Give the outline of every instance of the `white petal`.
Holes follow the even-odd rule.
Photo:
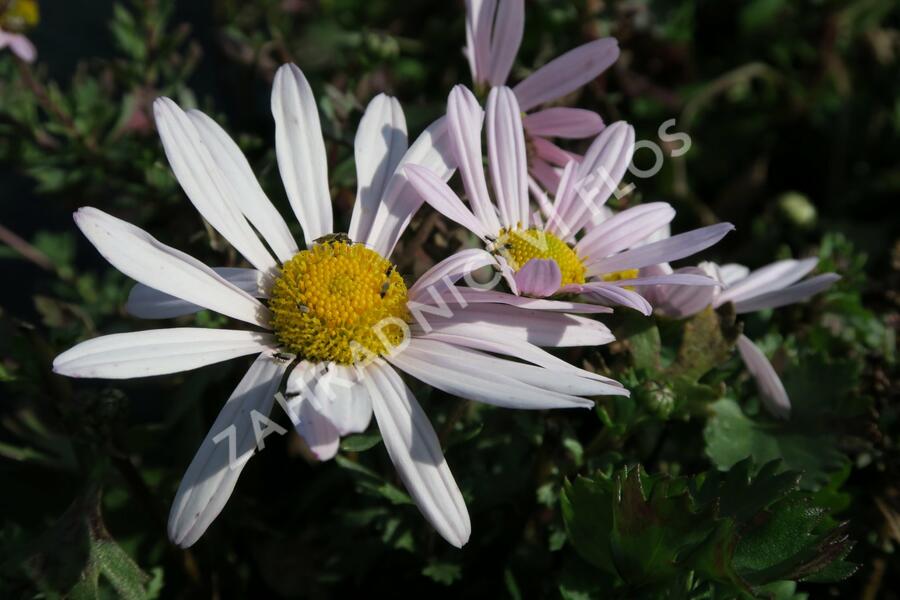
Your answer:
[[[764,406],[774,416],[784,419],[790,418],[791,402],[780,379],[771,364],[759,348],[746,336],[742,335],[738,338],[737,347],[748,370],[756,380]]]
[[[378,205],[382,200],[387,184],[407,150],[407,133],[405,117],[398,99],[380,93],[368,105],[357,130],[354,146],[357,176],[357,194],[348,233],[349,237],[354,240],[367,240]]]
[[[560,213],[570,233],[567,239],[571,239],[583,227],[589,223],[594,215],[600,213],[603,206],[611,195],[615,192],[626,172],[633,156],[635,135],[633,127],[620,120],[604,129],[591,145],[576,170],[574,187],[576,192],[571,194],[565,206],[560,208]]]
[[[364,366],[346,366],[333,363],[329,363],[317,369],[312,399],[318,412],[332,423],[341,436],[367,430],[372,414],[371,398],[362,380],[367,374]]]
[[[292,420],[298,433],[303,439],[310,451],[321,461],[331,460],[339,449],[340,433],[337,428],[324,413],[321,407],[327,399],[327,392],[321,387],[320,366],[306,361],[301,361],[289,375],[286,386],[286,395],[288,399],[288,408],[292,413]]]
[[[765,309],[772,309],[804,301],[817,294],[827,289],[840,279],[840,276],[834,273],[825,273],[791,286],[756,296],[744,301],[735,302],[735,311],[739,314]]]
[[[519,294],[539,298],[543,298],[553,295],[559,290],[562,279],[561,271],[556,261],[552,259],[531,259],[516,272],[515,278]]]
[[[179,182],[191,201],[206,221],[221,234],[257,269],[271,273],[277,268],[277,263],[252,229],[241,211],[242,200],[238,198],[243,190],[235,187],[235,180],[244,179],[239,171],[232,169],[231,175],[226,174],[227,165],[232,157],[218,146],[211,145],[209,137],[201,136],[194,122],[170,99],[164,97],[156,100],[153,106],[157,127],[169,162]]]
[[[157,319],[172,318],[198,312],[204,308],[171,295],[161,292],[137,282],[130,292],[125,308],[128,313],[136,317],[147,319]],[[271,278],[259,271],[254,269],[240,268],[221,267],[212,269],[224,279],[236,287],[257,298],[264,298],[268,296],[267,290],[271,283]]]
[[[485,290],[477,288],[457,286],[450,289],[442,287],[439,293],[443,300],[448,304],[490,303],[499,304],[506,304],[529,310],[542,310],[554,312],[593,314],[613,312],[611,308],[594,304],[537,298],[531,298],[493,290]],[[430,301],[434,303],[433,297]]]
[[[488,232],[481,222],[444,181],[427,168],[416,165],[406,165],[404,170],[410,185],[414,187],[421,197],[440,213],[467,229],[484,240],[495,231]]]
[[[466,31],[467,45],[465,49],[465,53],[469,62],[473,81],[477,84],[486,83],[489,75],[491,44],[491,36],[496,8],[497,0],[466,0]]]
[[[675,217],[675,210],[666,202],[654,202],[635,206],[620,212],[596,226],[589,226],[587,232],[574,248],[580,257],[600,258],[611,255],[636,245],[667,224]]]
[[[440,294],[460,278],[486,266],[496,264],[495,256],[482,249],[468,249],[456,253],[438,263],[423,274],[409,290],[408,296],[411,301],[422,302],[429,302],[433,300],[433,296],[428,292],[429,288],[434,288],[434,293]]]
[[[788,286],[798,281],[815,268],[819,260],[813,257],[801,260],[789,259],[775,262],[752,272],[746,277],[733,283],[726,289],[722,293],[716,301],[720,305],[729,302],[741,302]]]
[[[514,94],[509,88],[500,87],[491,89],[488,99],[486,112],[488,148],[488,161],[502,224],[507,227],[523,226],[530,222],[527,183],[528,173],[524,134],[520,110]]]
[[[562,347],[605,344],[613,341],[614,337],[605,325],[595,320],[580,316],[553,312],[526,310],[502,304],[472,304],[465,307],[454,308],[450,316],[422,313],[410,307],[416,323],[412,328],[414,332],[421,330],[427,332],[433,330],[445,333],[456,333],[469,336],[475,332],[489,339],[511,339],[524,340],[539,346]]]
[[[446,462],[435,431],[410,390],[392,368],[381,361],[370,366],[365,382],[372,398],[374,413],[386,448],[407,490],[425,517],[444,539],[456,547],[461,547],[468,541],[471,531],[471,524],[464,500]]]
[[[419,339],[439,341],[455,346],[459,346],[520,359],[552,371],[564,371],[585,378],[603,382],[619,390],[601,392],[607,394],[629,395],[620,383],[607,377],[576,367],[536,346],[525,341],[515,340],[508,340],[503,342],[482,338],[440,333],[423,334]]]
[[[300,69],[295,64],[286,64],[279,68],[274,79],[271,102],[271,107],[276,126],[276,152],[279,169],[291,205],[301,225],[307,245],[317,238],[333,232],[332,210],[327,170],[327,157],[316,102],[309,84]]]
[[[204,143],[208,148],[228,186],[232,191],[238,207],[242,213],[259,232],[281,262],[286,262],[298,252],[298,247],[285,221],[266,195],[255,176],[249,163],[241,150],[226,132],[212,119],[200,111],[190,109],[188,113]]]
[[[711,305],[717,292],[717,288],[712,286],[656,285],[649,286],[638,286],[638,291],[650,301],[656,311],[668,317],[682,319],[697,313]],[[688,267],[676,271],[673,275],[705,275],[705,270],[694,267]],[[647,278],[653,280],[667,275]]]
[[[451,155],[445,117],[442,117],[431,124],[408,149],[387,185],[382,202],[378,205],[377,210],[368,239],[354,240],[367,245],[384,257],[389,257],[395,246],[397,241],[424,200],[409,183],[403,171],[403,167],[408,164],[420,165],[429,169],[445,181],[449,179],[455,168]]]
[[[622,389],[596,380],[578,377],[567,371],[551,371],[544,368],[499,358],[468,348],[430,339],[414,338],[405,350],[389,357],[389,361],[398,368],[434,387],[460,397],[507,408],[534,410],[562,408],[592,408],[594,402],[574,394],[604,394],[614,387],[616,395],[622,393]]]
[[[499,232],[501,226],[489,194],[482,157],[482,143],[481,138],[484,113],[473,94],[464,86],[458,85],[453,88],[448,98],[447,121],[451,151],[459,169],[466,193],[473,210],[478,219],[491,234]]]
[[[625,251],[611,257],[599,259],[588,263],[588,275],[594,276],[626,270],[637,269],[661,263],[671,262],[694,254],[715,244],[735,227],[729,223],[721,223],[697,229],[665,239]]]
[[[505,85],[523,37],[525,15],[524,6],[524,0],[504,0],[499,3],[491,38],[490,59],[490,67],[488,75],[488,82],[493,86],[500,86]]]
[[[514,90],[521,106],[521,111],[528,111],[534,107],[559,98],[579,88],[595,78],[612,64],[619,56],[618,42],[613,38],[603,38],[578,47],[549,62],[517,85]]]
[[[173,543],[185,548],[191,546],[199,539],[224,507],[232,492],[243,467],[257,449],[253,412],[258,416],[269,417],[274,401],[274,395],[279,386],[287,364],[262,354],[252,365],[222,409],[183,477],[169,515],[168,534]]]
[[[273,335],[248,331],[194,328],[171,328],[107,335],[85,341],[57,356],[53,364],[54,372],[71,377],[88,378],[125,379],[181,372],[273,348],[276,344]]]
[[[631,308],[645,315],[650,315],[652,312],[652,308],[649,302],[638,293],[623,288],[612,283],[598,282],[589,282],[579,287],[580,293],[584,294],[595,300],[603,303],[621,306]],[[577,286],[565,286],[562,291],[575,291]]]
[[[749,268],[743,265],[735,263],[729,263],[718,266],[718,273],[721,278],[721,280],[726,286],[730,286],[747,277],[750,273]]]
[[[161,243],[143,230],[94,208],[84,206],[75,213],[74,218],[79,228],[103,256],[122,273],[152,288],[231,317],[264,327],[268,326],[269,310],[249,294],[231,284],[207,266],[186,254]]]

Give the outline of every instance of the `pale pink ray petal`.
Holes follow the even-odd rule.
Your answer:
[[[206,265],[186,254],[163,244],[141,229],[92,207],[83,207],[74,214],[76,224],[104,258],[125,275],[156,290],[234,318],[267,328],[270,314],[267,308],[249,294],[230,283]]]
[[[561,138],[578,139],[592,137],[600,133],[606,127],[603,119],[595,112],[583,109],[566,107],[553,107],[528,114],[524,117],[523,122],[527,132],[531,136],[540,136],[554,138]]]
[[[495,87],[490,92],[487,105],[488,161],[502,225],[509,228],[524,225],[530,221],[527,185],[528,172],[524,136],[520,111],[514,95],[508,87]]]
[[[562,275],[559,267],[555,260],[549,259],[531,259],[516,272],[515,278],[519,294],[539,298],[544,298],[555,294],[559,289],[562,279]]]
[[[740,302],[748,300],[754,297],[786,287],[800,280],[815,268],[818,262],[816,257],[799,260],[789,259],[775,262],[750,273],[747,277],[735,282],[723,291],[717,300],[717,304],[721,305],[727,302]]]
[[[298,363],[288,376],[285,389],[287,411],[296,430],[317,460],[326,461],[334,457],[339,447],[340,432],[322,408],[329,400],[330,389],[322,385],[322,372],[325,366],[304,360]]]
[[[791,410],[791,403],[783,384],[775,370],[763,353],[750,339],[742,335],[738,338],[737,345],[738,349],[747,369],[756,380],[760,393],[763,405],[772,415],[782,419],[789,419]]]
[[[415,164],[428,168],[445,181],[449,180],[456,167],[451,155],[446,120],[443,116],[428,126],[409,148],[389,181],[382,200],[378,205],[369,235],[367,239],[353,240],[366,244],[384,257],[389,257],[403,232],[424,200],[409,183],[403,171],[404,165]]]
[[[492,32],[490,53],[489,57],[490,65],[487,80],[493,86],[500,86],[505,85],[514,62],[523,36],[525,16],[524,0],[502,0],[499,4]]]
[[[245,465],[259,448],[256,433],[261,418],[268,418],[274,403],[274,397],[288,364],[264,354],[259,356],[242,379],[220,412],[184,475],[172,505],[168,523],[168,535],[173,542],[184,549],[193,545],[203,534],[225,506]]]
[[[579,155],[563,149],[552,142],[542,137],[536,136],[532,136],[530,140],[534,148],[537,157],[556,167],[564,167],[571,161],[579,162],[584,158]]]
[[[202,136],[195,123],[175,102],[162,96],[154,102],[153,107],[156,123],[168,161],[176,177],[190,200],[201,216],[255,267],[261,271],[273,273],[277,270],[277,263],[248,222],[241,210],[240,189],[235,187],[235,182],[248,174],[234,170],[230,176],[225,174],[230,160],[228,153],[213,145]],[[251,171],[249,178],[255,179]]]
[[[739,314],[747,313],[765,309],[772,309],[805,301],[814,295],[826,290],[839,280],[840,276],[834,273],[825,273],[785,288],[754,296],[747,300],[735,302],[735,311]]]
[[[560,182],[560,174],[556,168],[540,158],[535,157],[530,160],[530,173],[543,187],[552,192],[556,191]],[[529,186],[534,196],[540,189],[536,188],[529,181]]]
[[[133,316],[145,319],[161,319],[182,316],[199,312],[203,307],[151,288],[141,283],[133,285],[124,309]],[[255,269],[222,267],[212,269],[224,279],[236,287],[257,298],[268,298],[268,290],[273,280],[265,274]]]
[[[0,49],[7,47],[22,60],[29,63],[34,62],[37,56],[37,51],[33,43],[25,36],[21,34],[15,34],[0,30]]]
[[[408,296],[411,301],[422,302],[429,302],[465,275],[472,274],[483,267],[496,264],[496,259],[492,254],[481,248],[474,248],[460,251],[443,260],[424,273],[408,291]]]
[[[378,360],[369,367],[370,375],[364,379],[372,399],[374,413],[386,449],[403,483],[423,515],[442,537],[455,547],[462,547],[469,540],[471,525],[465,502],[448,466],[435,431],[412,393],[392,367]]]
[[[298,252],[298,246],[285,221],[266,195],[242,151],[226,132],[211,118],[198,110],[188,110],[187,114],[196,127],[204,144],[209,148],[212,157],[218,165],[219,173],[233,193],[237,206],[246,219],[250,221],[281,262],[286,262]]]
[[[502,407],[532,410],[563,408],[592,408],[593,401],[577,396],[584,393],[599,394],[615,387],[615,393],[621,393],[621,389],[599,381],[577,377],[565,372],[556,372],[553,377],[548,377],[547,369],[495,357],[482,352],[433,340],[414,338],[403,352],[391,356],[388,360],[398,368],[434,387],[461,397]]]
[[[182,327],[141,331],[107,335],[84,341],[59,355],[53,360],[53,371],[61,375],[80,378],[126,379],[182,372],[251,354],[256,354],[276,347],[276,341],[271,334],[249,331]]]
[[[598,76],[617,60],[619,53],[618,42],[613,38],[603,38],[578,47],[549,62],[517,85],[514,89],[522,111],[528,111],[537,106],[559,98],[581,87]]]
[[[437,211],[470,231],[486,242],[488,236],[496,234],[496,230],[492,231],[487,230],[484,225],[465,205],[462,201],[444,181],[427,168],[416,165],[405,165],[404,171],[409,182],[419,195]]]
[[[580,257],[596,259],[608,256],[632,247],[644,240],[674,219],[675,211],[667,202],[653,202],[635,206],[618,213],[595,226],[589,226],[586,233],[574,247]]]
[[[472,304],[443,312],[411,309],[414,323],[411,327],[413,332],[422,331],[427,333],[433,330],[448,333],[467,335],[473,333],[495,339],[519,339],[544,347],[561,347],[601,345],[613,341],[614,337],[607,326],[600,322],[583,316],[556,312],[528,310],[504,304]]]
[[[372,223],[385,190],[389,181],[407,150],[407,133],[405,116],[398,99],[380,93],[369,104],[359,124],[354,143],[354,152],[357,175],[357,194],[348,231],[349,236],[353,241],[368,240]]]
[[[276,154],[279,170],[291,205],[301,225],[307,246],[322,236],[333,232],[333,217],[327,167],[327,157],[316,102],[310,86],[301,70],[295,64],[285,64],[278,69],[274,79],[271,100],[271,109],[275,120]]]
[[[589,282],[582,285],[572,284],[568,286],[563,286],[561,292],[581,293],[596,301],[600,301],[609,305],[616,305],[631,308],[645,315],[649,315],[653,312],[650,303],[638,293],[610,283],[602,282]]]
[[[541,310],[579,314],[597,314],[613,312],[611,308],[594,304],[521,296],[500,291],[458,286],[450,289],[445,289],[441,294],[444,301],[449,304],[457,304],[465,306],[469,303],[492,303],[507,304],[529,310]]]
[[[618,187],[631,161],[634,150],[634,128],[621,120],[604,129],[591,145],[579,165],[575,177],[575,193],[562,216],[570,229],[573,236],[590,222],[595,216],[600,214],[603,206]],[[573,241],[575,237],[571,237],[566,241]]]
[[[731,223],[720,223],[694,230],[642,246],[630,249],[613,256],[590,261],[587,266],[588,276],[598,276],[603,274],[632,269],[637,269],[660,263],[672,262],[699,252],[713,245],[735,228]]]
[[[713,286],[652,285],[650,286],[638,286],[637,291],[643,295],[651,304],[657,312],[667,317],[680,319],[691,316],[703,310],[712,304],[718,289]],[[673,274],[682,274],[702,276],[707,275],[703,269],[695,267],[687,267],[678,270]],[[658,268],[655,266],[640,270],[652,272]],[[651,275],[651,277],[664,276],[668,273],[663,272],[658,275]]]
[[[487,82],[489,75],[491,44],[491,38],[495,14],[497,6],[497,0],[466,0],[466,32],[467,44],[465,51],[469,63],[473,81],[477,86]]]
[[[475,214],[488,231],[494,234],[500,230],[501,226],[489,193],[482,158],[482,143],[481,138],[484,113],[473,94],[464,86],[456,85],[448,97],[447,120],[452,152],[457,163],[467,196]]]
[[[574,366],[527,341],[513,340],[502,342],[486,338],[433,332],[429,334],[422,335],[417,339],[431,340],[481,351],[520,359],[538,366],[555,371],[566,372],[584,378],[604,382],[613,387],[623,389],[622,395],[629,395],[621,383],[607,377]]]

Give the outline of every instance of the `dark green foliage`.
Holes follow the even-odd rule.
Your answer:
[[[343,439],[337,459],[318,464],[295,435],[273,436],[245,470],[228,505],[200,542],[186,551],[167,541],[166,517],[183,471],[247,365],[246,359],[168,377],[123,381],[71,380],[51,374],[52,358],[79,341],[107,333],[166,327],[168,322],[135,320],[122,309],[133,282],[109,267],[73,226],[71,211],[89,204],[129,221],[212,266],[242,266],[238,255],[197,215],[171,173],[154,127],[151,102],[162,94],[212,115],[239,143],[268,195],[298,235],[277,170],[269,96],[274,69],[287,60],[303,68],[320,103],[337,227],[346,228],[356,193],[352,139],[366,103],[380,91],[400,98],[412,137],[443,112],[451,85],[470,82],[464,56],[464,3],[339,0],[108,0],[93,2],[42,0],[42,23],[30,34],[40,60],[28,68],[0,50],[0,488],[0,598],[383,597],[639,598],[708,599],[899,598],[897,548],[900,543],[900,387],[896,359],[900,274],[900,174],[900,10],[895,0],[701,2],[528,0],[525,36],[511,82],[579,44],[610,34],[618,37],[623,56],[607,74],[560,101],[634,124],[638,139],[662,142],[662,170],[610,205],[617,209],[648,201],[668,201],[678,210],[674,232],[727,219],[738,229],[699,258],[758,266],[787,257],[820,256],[817,272],[837,271],[842,281],[810,302],[742,317],[727,305],[681,322],[624,311],[601,317],[618,337],[609,347],[556,350],[560,358],[617,379],[633,391],[630,398],[598,398],[595,411],[509,411],[471,403],[408,381],[437,431],[472,516],[473,536],[461,552],[444,543],[422,518],[394,472],[376,427]],[[417,214],[394,255],[408,282],[473,239],[426,207]],[[789,422],[770,417],[733,347],[742,331],[760,345],[782,377],[793,404]],[[207,312],[175,320],[177,326],[230,327],[229,319]],[[675,156],[679,143],[660,139],[661,123],[692,136],[688,152]],[[582,152],[587,143],[567,139],[565,149]]]

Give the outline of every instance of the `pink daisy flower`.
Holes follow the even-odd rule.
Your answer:
[[[515,94],[507,87],[493,87],[488,98],[486,115],[469,89],[458,85],[450,94],[446,119],[450,148],[462,178],[468,205],[440,178],[427,169],[412,164],[405,169],[411,184],[432,207],[478,236],[505,275],[511,290],[518,295],[541,298],[578,293],[599,304],[626,306],[650,315],[652,305],[633,287],[657,284],[712,286],[717,282],[706,275],[673,273],[648,275],[641,270],[647,267],[684,258],[713,245],[734,228],[730,223],[717,224],[658,241],[647,241],[673,219],[675,212],[667,203],[653,203],[633,207],[608,218],[603,205],[616,190],[630,162],[634,143],[633,128],[621,121],[605,129],[592,144],[581,162],[568,161],[553,203],[537,189],[535,195],[541,210],[533,213],[529,198],[523,121]],[[486,120],[488,169],[492,183],[492,198],[482,163],[482,123]]]

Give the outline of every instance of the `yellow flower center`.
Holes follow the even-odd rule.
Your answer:
[[[402,278],[390,262],[363,245],[341,240],[322,243],[300,252],[282,266],[282,273],[272,287],[269,304],[272,315],[271,325],[282,348],[310,361],[332,361],[343,364],[352,364],[375,355],[382,356],[401,344],[407,331],[404,324],[410,320],[407,304],[407,288]]]
[[[601,277],[604,282],[611,282],[633,279],[639,276],[639,269],[628,269],[626,270],[603,274]]]
[[[17,32],[22,32],[38,24],[39,20],[39,8],[36,0],[9,0],[6,4],[0,0],[0,7],[5,6],[0,13],[0,28],[8,31]]]
[[[559,267],[562,275],[561,285],[576,284],[584,284],[586,269],[582,261],[568,244],[553,234],[533,228],[525,230],[517,229],[502,229],[499,234],[495,243],[495,248],[507,261],[512,269],[519,271],[530,259],[553,259]]]

